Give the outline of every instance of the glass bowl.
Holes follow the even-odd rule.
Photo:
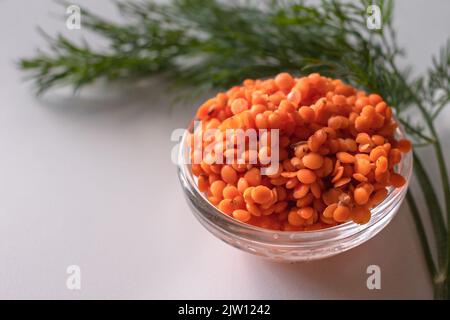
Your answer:
[[[178,175],[187,201],[194,215],[205,228],[218,238],[231,245],[246,252],[276,261],[286,262],[309,261],[333,256],[355,247],[369,240],[382,230],[392,219],[397,212],[406,194],[412,170],[412,153],[403,154],[401,162],[396,166],[396,171],[405,177],[406,183],[402,188],[390,188],[386,199],[371,210],[371,219],[367,224],[359,225],[351,221],[326,229],[314,231],[276,231],[265,229],[240,222],[224,214],[208,201],[203,193],[198,189],[193,175],[191,171],[191,165],[185,160],[187,145],[186,141],[189,131],[187,131],[182,138],[179,149],[178,158]],[[405,139],[405,132],[400,126],[395,133],[397,139]],[[192,133],[192,124],[190,130]]]

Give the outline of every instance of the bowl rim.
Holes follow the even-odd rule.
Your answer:
[[[286,244],[295,244],[299,242],[319,242],[333,240],[340,240],[348,237],[352,237],[376,225],[386,217],[390,211],[386,209],[404,199],[410,180],[412,173],[413,162],[412,151],[402,154],[401,162],[397,165],[398,171],[405,177],[406,181],[405,185],[399,188],[390,187],[386,198],[379,204],[375,207],[371,209],[371,219],[367,224],[360,225],[351,221],[327,228],[318,230],[298,231],[283,231],[267,229],[241,222],[223,213],[217,208],[209,202],[204,193],[199,190],[192,173],[190,169],[191,164],[186,162],[185,158],[187,146],[186,140],[195,120],[193,119],[183,135],[179,144],[177,161],[178,175],[185,191],[190,199],[196,199],[195,207],[206,221],[225,232],[231,233],[246,240],[261,242],[271,242],[276,239],[278,244],[283,241]],[[402,139],[406,138],[405,130],[396,118],[393,116],[398,126],[395,132],[396,139]]]

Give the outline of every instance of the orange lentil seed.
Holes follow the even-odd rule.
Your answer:
[[[395,173],[390,176],[390,181],[393,187],[394,186],[395,188],[399,188],[405,185],[406,181],[404,177],[396,173]]]
[[[388,161],[386,157],[384,156],[380,156],[376,161],[376,166],[377,170],[381,172],[386,172],[384,171],[388,170]]]
[[[335,188],[341,187],[350,182],[351,180],[351,178],[347,177],[343,178],[342,178],[335,182],[334,185]]]
[[[333,203],[333,204],[328,205],[324,211],[323,212],[323,216],[327,218],[333,218],[334,211],[335,211],[338,205],[337,203]]]
[[[264,186],[256,186],[251,192],[251,196],[254,202],[261,204],[263,204],[269,202],[272,198],[272,193],[270,189],[268,187]]]
[[[251,168],[250,170],[245,173],[244,177],[247,182],[250,186],[256,186],[260,185],[261,181],[261,177],[260,170],[257,168]]]
[[[297,214],[301,216],[302,218],[307,220],[308,219],[312,217],[314,213],[314,209],[310,207],[304,207],[299,209],[298,208]]]
[[[251,214],[247,211],[242,209],[238,209],[238,210],[233,211],[233,214],[232,212],[234,218],[242,222],[246,222],[250,220],[251,216]]]
[[[357,206],[353,208],[351,213],[352,217],[352,220],[356,223],[361,224],[365,224],[369,222],[371,215],[370,211],[367,207],[363,206]]]
[[[258,206],[253,203],[246,203],[246,207],[247,211],[251,213],[252,215],[256,216],[260,216],[262,215],[262,211]]]
[[[288,90],[292,88],[295,84],[295,81],[293,77],[288,73],[279,73],[275,78],[275,83],[280,89],[284,90]]]
[[[222,198],[223,196],[223,191],[226,186],[226,184],[224,181],[220,180],[216,180],[211,184],[210,188],[212,195],[218,198]]]
[[[368,180],[366,176],[365,176],[360,173],[355,173],[354,175],[353,173],[353,178],[358,181],[361,182],[366,182]]]
[[[237,188],[238,187],[236,187],[232,185],[229,185],[223,188],[223,198],[228,199],[233,199],[236,197],[241,195],[241,194]]]
[[[321,168],[324,162],[324,158],[321,155],[317,153],[311,152],[303,157],[302,160],[303,163],[306,168],[314,170]]]
[[[224,165],[222,169],[221,170],[221,176],[223,180],[227,183],[231,184],[235,184],[236,183],[238,178],[237,173],[232,167],[228,165]]]
[[[303,218],[299,215],[298,215],[296,210],[292,210],[294,211],[290,211],[288,215],[288,219],[289,223],[293,226],[300,226],[304,225],[305,222]]]
[[[386,197],[388,193],[387,189],[386,188],[382,188],[382,189],[377,190],[372,196],[370,200],[372,205],[375,206],[382,202]]]
[[[338,205],[334,211],[333,214],[333,218],[338,222],[344,222],[348,220],[350,216],[351,213],[349,208],[346,206]]]
[[[297,177],[300,182],[306,184],[310,184],[316,181],[316,177],[317,178],[314,172],[308,169],[300,169],[297,173]]]
[[[234,209],[233,201],[230,199],[225,199],[221,201],[220,202],[218,205],[218,209],[225,213],[225,214],[230,215],[233,213]]]
[[[338,152],[336,155],[337,158],[343,163],[350,163],[350,164],[355,162],[355,157],[352,155],[346,152]]]
[[[237,185],[238,190],[240,193],[244,193],[245,190],[249,187],[249,183],[247,181],[244,177],[240,177],[242,178],[239,178]]]
[[[366,189],[362,187],[359,187],[354,190],[354,198],[355,202],[359,205],[363,205],[367,203],[369,200],[369,193]]]
[[[399,140],[397,143],[397,147],[401,152],[405,153],[409,152],[412,148],[412,146],[411,141],[404,139],[403,140]]]

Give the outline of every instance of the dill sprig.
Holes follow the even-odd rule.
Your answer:
[[[433,122],[450,101],[450,42],[442,47],[438,55],[432,58],[432,66],[423,74],[412,78],[410,68],[398,68],[397,61],[405,52],[398,44],[393,24],[393,0],[376,1],[382,11],[383,27],[379,31],[366,28],[367,8],[374,1],[366,0],[352,1],[322,0],[315,5],[299,0],[230,1],[206,0],[173,0],[166,4],[142,0],[117,2],[117,8],[124,15],[124,22],[120,23],[108,20],[85,9],[82,10],[83,27],[104,38],[110,44],[107,50],[92,49],[87,42],[80,43],[60,35],[53,37],[44,34],[49,44],[49,52],[39,52],[35,57],[21,60],[20,67],[29,72],[39,94],[57,86],[70,85],[76,90],[101,78],[110,79],[163,75],[176,87],[189,88],[191,92],[222,89],[237,84],[246,78],[259,78],[272,76],[282,71],[300,74],[315,72],[342,79],[359,88],[382,95],[387,102],[396,109],[397,116],[417,148],[425,146],[434,150],[446,203],[441,205],[436,196],[435,188],[420,157],[414,152],[414,170],[426,202],[434,236],[428,238],[413,194],[408,190],[407,200],[415,222],[437,298],[447,298],[450,291],[450,244],[447,230],[450,222],[450,184],[441,144]],[[433,249],[438,257],[433,259]]]

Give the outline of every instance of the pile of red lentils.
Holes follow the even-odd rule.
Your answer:
[[[400,188],[406,183],[405,178],[396,172],[395,167],[401,160],[402,154],[411,151],[411,141],[393,139],[397,125],[392,116],[392,110],[379,94],[368,94],[344,83],[340,80],[324,77],[316,73],[304,77],[296,78],[287,73],[280,73],[274,79],[256,80],[249,79],[244,81],[242,86],[236,86],[209,99],[198,108],[197,117],[205,129],[279,129],[279,171],[269,175],[261,175],[262,158],[271,153],[270,146],[260,150],[246,150],[240,157],[246,159],[251,152],[258,152],[257,156],[261,160],[256,163],[213,163],[206,161],[192,165],[192,173],[198,177],[198,188],[207,195],[208,200],[222,212],[242,222],[268,229],[289,231],[318,230],[351,221],[360,224],[366,224],[371,218],[370,209],[382,202],[387,196],[389,187]],[[237,150],[232,147],[223,152],[235,154]],[[201,138],[205,144],[212,141]]]

